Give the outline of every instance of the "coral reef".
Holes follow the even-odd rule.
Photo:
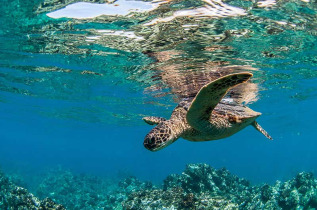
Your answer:
[[[317,181],[311,173],[300,173],[293,179],[282,183],[278,180],[274,186],[266,185],[259,186],[251,186],[248,181],[231,174],[225,169],[217,170],[205,164],[189,164],[181,175],[170,175],[164,181],[163,189],[143,190],[131,193],[126,201],[122,202],[125,209],[219,209],[308,209],[317,208]]]
[[[0,172],[0,209],[35,209],[33,210],[40,209],[52,209],[61,210],[66,209],[61,205],[55,203],[55,202],[48,198],[41,200],[30,193],[25,189],[21,187],[15,185],[6,177]]]
[[[36,190],[35,194],[41,198],[48,196],[58,203],[62,203],[68,209],[97,209],[102,207],[109,208],[111,207],[107,205],[107,200],[108,192],[112,186],[110,180],[98,177],[86,175],[75,175],[69,171],[60,168],[49,171],[45,174],[44,178],[39,184]]]
[[[206,164],[189,164],[181,175],[175,174],[169,175],[164,181],[163,189],[144,190],[129,194],[128,200],[123,203],[124,209],[143,209],[150,208],[148,209],[156,208],[161,209],[165,208],[170,209],[211,209],[209,208],[218,209],[216,208],[227,209],[238,208],[251,194],[253,190],[248,181],[241,179],[236,176],[231,174],[225,169],[216,170]]]
[[[253,186],[246,180],[238,177],[232,174],[226,169],[215,169],[206,164],[188,164],[183,173],[169,175],[164,181],[161,187],[154,186],[151,182],[143,182],[132,176],[128,176],[120,180],[116,180],[88,175],[75,175],[68,171],[60,169],[48,172],[37,187],[36,194],[39,198],[49,197],[53,200],[47,199],[41,200],[29,193],[23,188],[14,186],[8,179],[0,175],[0,209],[64,209],[62,206],[55,203],[61,203],[68,209],[129,209],[133,210],[150,209],[317,209],[317,181],[312,174],[303,172],[298,174],[295,178],[284,182],[278,181],[273,185],[264,184],[257,186]]]
[[[132,176],[127,177],[119,181],[109,179],[95,176],[82,174],[78,175],[73,175],[70,171],[59,168],[59,169],[49,171],[45,176],[38,186],[35,194],[40,197],[44,197],[48,196],[58,203],[62,203],[67,209],[116,209],[121,208],[121,202],[127,199],[128,195],[129,194],[142,189],[152,189],[153,187],[152,183],[148,182],[142,182]]]
[[[244,207],[253,208],[255,207],[263,209],[317,209],[317,181],[314,177],[312,173],[308,173],[302,172],[292,179],[283,183],[278,180],[274,186],[264,185],[257,188],[255,193],[252,194],[252,197],[250,197],[250,201]]]

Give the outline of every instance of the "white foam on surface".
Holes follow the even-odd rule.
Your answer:
[[[276,5],[276,1],[274,0],[262,0],[264,1],[260,1],[257,3],[258,7],[271,7],[275,5]]]
[[[149,11],[154,9],[159,6],[159,3],[154,3],[141,1],[129,0],[119,0],[114,4],[102,4],[83,2],[79,2],[66,6],[66,7],[53,12],[48,13],[47,16],[55,19],[64,17],[68,18],[81,19],[92,18],[97,17],[103,15],[126,15],[132,12],[140,12]]]

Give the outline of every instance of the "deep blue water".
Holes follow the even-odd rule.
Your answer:
[[[229,60],[235,57],[253,60],[245,63],[257,68],[262,72],[257,74],[262,84],[258,101],[249,106],[263,115],[257,121],[274,137],[273,141],[268,140],[250,126],[229,138],[218,141],[200,142],[191,142],[181,139],[163,150],[153,153],[143,147],[143,138],[152,128],[141,121],[142,117],[148,115],[168,117],[177,103],[172,100],[173,94],[158,97],[144,90],[158,82],[153,80],[152,66],[155,60],[145,56],[139,48],[134,51],[121,49],[106,45],[89,46],[99,51],[117,53],[104,56],[65,52],[51,53],[39,50],[49,42],[57,43],[49,39],[41,39],[33,41],[31,37],[41,37],[43,32],[39,29],[41,25],[63,22],[68,20],[57,20],[46,17],[44,13],[36,15],[33,9],[39,2],[28,5],[14,1],[10,2],[6,1],[2,9],[8,11],[0,20],[5,23],[0,35],[0,164],[3,171],[17,171],[29,177],[45,170],[60,165],[75,172],[114,176],[122,170],[135,175],[141,179],[159,182],[169,174],[181,172],[188,163],[207,163],[216,168],[225,167],[235,174],[248,179],[255,183],[270,182],[287,179],[302,171],[317,172],[317,146],[315,134],[316,126],[317,83],[316,64],[314,60],[316,50],[313,23],[300,25],[304,30],[287,28],[279,35],[264,34],[264,26],[248,26],[248,21],[227,17],[228,24],[221,27],[228,28],[235,26],[235,22],[245,22],[245,28],[252,28],[253,32],[249,37],[235,39],[224,44],[236,47],[225,59]],[[294,50],[282,51],[278,57],[265,57],[262,53],[264,48],[270,51],[272,45],[294,46]],[[129,24],[139,25],[122,19],[121,23],[116,22],[101,24],[102,29],[131,29]],[[268,9],[254,9],[254,14],[262,13],[278,20],[279,16],[273,13],[288,12],[279,8]],[[36,67],[59,67],[60,71],[38,71]],[[103,74],[103,76],[81,74],[85,69]],[[175,46],[179,51],[183,47],[190,58],[190,52],[185,45]],[[309,4],[310,9],[314,14],[317,9],[314,5]],[[239,1],[232,1],[231,5],[240,5]],[[12,12],[16,5],[20,5],[18,11]],[[282,21],[292,21],[288,16]],[[10,21],[13,17],[22,21]],[[171,90],[162,88],[163,93]],[[72,71],[65,74],[65,69]],[[297,15],[306,14],[299,11]],[[195,51],[193,55],[200,57]]]
[[[24,96],[16,98],[21,104],[2,104],[0,108],[3,112],[1,122],[1,166],[6,169],[14,168],[31,174],[44,169],[60,165],[78,172],[96,173],[100,175],[115,174],[121,170],[130,172],[143,179],[157,181],[162,179],[170,173],[178,173],[182,171],[186,163],[206,162],[215,167],[225,167],[238,175],[249,179],[255,182],[272,182],[277,179],[284,179],[289,178],[301,171],[316,171],[316,151],[314,133],[314,117],[317,112],[313,110],[316,99],[292,103],[286,97],[281,101],[281,94],[274,93],[274,98],[261,101],[262,105],[253,106],[264,113],[260,122],[275,137],[274,141],[268,141],[251,127],[225,140],[209,142],[200,142],[196,143],[180,140],[168,148],[155,153],[145,150],[142,143],[144,135],[149,131],[149,127],[140,125],[125,126],[80,122],[72,120],[55,119],[24,111],[26,105],[22,102],[27,103],[28,99]],[[280,103],[285,103],[281,107]]]

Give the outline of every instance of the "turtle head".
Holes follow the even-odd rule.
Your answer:
[[[155,127],[145,136],[144,143],[143,143],[145,148],[151,151],[157,151],[164,148],[174,142],[180,137],[176,134],[178,133],[174,131],[172,127],[172,123],[168,121],[165,121],[160,123]]]

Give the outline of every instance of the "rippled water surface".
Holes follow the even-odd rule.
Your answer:
[[[6,0],[1,4],[0,53],[0,164],[4,170],[17,170],[29,174],[37,173],[41,170],[59,165],[75,171],[96,174],[115,174],[119,171],[127,171],[143,179],[158,181],[170,173],[181,172],[186,164],[202,162],[217,167],[225,167],[234,173],[255,182],[273,182],[277,179],[286,179],[301,171],[316,171],[317,150],[315,132],[316,127],[317,77],[316,43],[317,27],[316,15],[317,9],[316,2],[307,0],[277,1],[200,0],[190,1],[173,0],[159,1],[113,1],[93,0],[82,2],[76,0],[56,1],[34,1]],[[268,140],[250,126],[229,138],[220,141],[190,142],[181,139],[163,150],[153,153],[143,148],[143,138],[152,128],[141,120],[145,116],[160,116],[168,118],[180,99],[195,95],[202,86],[216,77],[229,73],[247,71],[254,73],[252,81],[242,92],[241,101],[262,114],[258,121],[274,138],[273,142]]]

